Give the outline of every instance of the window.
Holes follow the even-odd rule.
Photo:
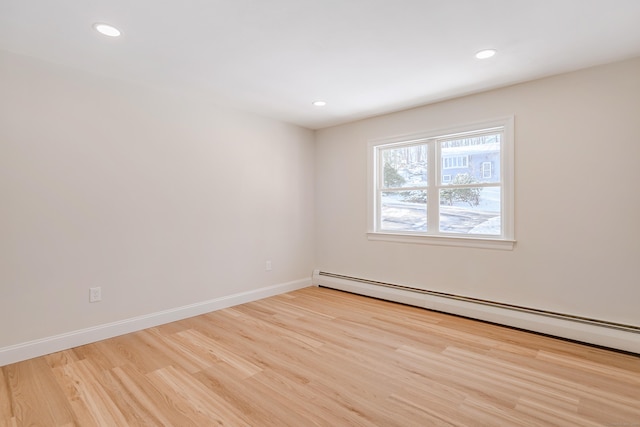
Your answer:
[[[468,167],[468,155],[464,155],[462,156],[451,156],[443,157],[443,169],[466,168]]]
[[[387,240],[407,242],[511,249],[513,245],[513,117],[460,128],[371,142],[369,146],[370,172],[369,231],[368,235],[371,240]]]
[[[483,162],[482,165],[482,178],[485,179],[491,178],[492,174],[492,163],[490,162]]]

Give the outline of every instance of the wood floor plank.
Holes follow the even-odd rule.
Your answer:
[[[69,401],[65,396],[52,371],[46,362],[45,358],[41,357],[3,367],[5,377],[7,378],[9,387],[12,414],[0,414],[5,418],[15,417],[18,425],[41,425],[46,426],[71,424],[76,422],[76,416]]]
[[[14,425],[16,423],[16,419],[14,415],[13,408],[14,405],[11,391],[11,387],[8,382],[8,378],[4,374],[4,370],[0,369],[0,427],[6,427]]]
[[[640,357],[389,302],[313,287],[218,311],[0,368],[0,427],[36,425],[53,426],[377,426],[583,426],[640,425]]]
[[[151,400],[136,383],[120,366],[112,370],[104,372],[104,374],[101,384],[115,405],[121,410],[122,414],[126,419],[126,424],[130,426],[172,425],[172,421],[164,415],[163,411]]]
[[[130,365],[125,365],[112,370],[113,375],[120,383],[120,388],[130,395],[136,406],[143,408],[143,411],[156,418],[157,422],[150,423],[147,425],[178,426],[200,426],[207,420],[204,418],[194,418],[189,416],[189,413],[180,407],[180,403],[172,400],[173,391],[165,389],[164,387],[157,387],[149,379],[147,375],[141,373],[140,370]]]
[[[246,415],[249,419],[260,420],[260,424],[264,426],[278,426],[284,414],[304,426],[306,420],[300,415],[292,411],[292,407],[285,402],[273,399],[269,406],[253,404],[263,399],[263,395],[267,395],[272,392],[258,382],[250,380],[244,380],[234,372],[221,365],[213,365],[207,369],[194,375],[200,382],[214,393],[218,395],[239,411]]]
[[[246,414],[232,406],[218,395],[212,392],[203,384],[185,371],[170,366],[155,371],[147,375],[157,388],[172,391],[172,400],[180,402],[177,406],[187,409],[189,415],[196,415],[200,418],[204,418],[201,425],[251,426],[250,422],[245,418]]]
[[[58,380],[66,392],[71,406],[80,420],[81,425],[86,426],[127,425],[125,416],[106,391],[104,386],[105,382],[104,373],[96,368],[89,360],[81,360],[52,369]]]

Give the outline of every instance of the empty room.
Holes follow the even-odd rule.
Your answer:
[[[0,0],[0,426],[639,426],[640,419],[640,3],[636,0],[285,0],[97,1]]]

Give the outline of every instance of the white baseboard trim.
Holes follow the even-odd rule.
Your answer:
[[[618,329],[566,319],[471,302],[425,294],[409,290],[387,287],[361,281],[321,275],[318,270],[314,270],[313,277],[313,285],[322,286],[391,301],[495,323],[572,340],[625,351],[640,354],[640,333],[629,330]]]
[[[175,308],[83,329],[5,347],[0,349],[0,366],[6,365],[98,341],[195,316],[246,303],[307,287],[311,285],[311,279],[307,278],[230,295]]]

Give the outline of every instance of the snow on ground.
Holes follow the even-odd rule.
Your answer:
[[[483,188],[478,206],[472,206],[464,202],[456,202],[452,206],[440,205],[440,231],[446,233],[467,234],[500,235],[501,231],[500,200],[500,188]],[[398,194],[384,196],[382,200],[382,226],[383,230],[406,231],[426,231],[426,205],[422,203],[407,202]]]
[[[476,226],[467,232],[469,234],[473,234],[496,235],[501,235],[501,217],[499,216],[490,219]]]

